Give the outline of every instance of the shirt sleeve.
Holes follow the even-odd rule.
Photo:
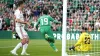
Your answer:
[[[76,46],[80,45],[84,36],[85,35],[81,34],[79,39],[77,43],[74,45]]]
[[[58,20],[54,20],[50,15],[50,21],[54,22],[55,23],[62,23],[57,21]]]

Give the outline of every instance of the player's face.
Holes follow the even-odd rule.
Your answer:
[[[21,4],[21,7],[24,8],[24,4],[25,3]]]

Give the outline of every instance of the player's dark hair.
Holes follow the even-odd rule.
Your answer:
[[[24,0],[20,0],[16,2],[15,1],[15,5],[18,7],[25,2]]]
[[[87,28],[86,27],[82,27],[82,31],[83,30],[87,31]]]
[[[48,14],[48,10],[43,10],[43,14],[47,14],[46,15]]]

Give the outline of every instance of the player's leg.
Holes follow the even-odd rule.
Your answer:
[[[47,27],[45,30],[47,37],[49,40],[49,41],[54,43],[55,41],[53,34],[53,32],[50,27]]]
[[[48,37],[50,46],[57,52],[58,50],[55,45],[54,46],[55,41],[52,30],[50,28],[47,32]]]
[[[58,51],[54,44],[54,38],[52,36],[52,38],[47,34],[50,34],[46,32],[48,31],[47,28],[43,28],[45,29],[40,29],[40,31],[42,35],[45,39],[45,40],[49,42],[50,46],[56,51]],[[49,28],[49,30],[50,30],[50,29]],[[53,35],[53,34],[52,33],[52,35]]]
[[[19,55],[15,52],[21,47],[22,47],[22,42],[19,42],[16,46],[11,52],[12,54],[17,55]],[[18,27],[16,27],[16,31],[18,35],[20,38],[20,39],[24,39],[20,37],[22,37],[20,30],[20,28]]]
[[[48,37],[45,33],[45,27],[44,29],[40,29],[40,31],[42,35],[42,38],[43,36],[45,40],[48,41],[49,41],[48,38]]]
[[[22,41],[23,45],[23,47],[21,55],[26,55],[30,55],[26,53],[28,52],[26,52],[28,46],[29,40],[28,38],[24,38]]]
[[[23,34],[23,38],[22,43],[23,43],[23,47],[21,55],[28,55],[30,54],[27,54],[26,50],[27,50],[28,45],[29,41],[29,38],[27,33],[23,28],[22,30]]]
[[[68,49],[70,50],[77,51],[81,51],[81,46],[73,46]]]
[[[76,52],[77,51],[81,51],[81,47],[80,46],[76,46],[78,47],[75,47]]]
[[[75,46],[73,46],[68,49],[71,50],[75,51]]]
[[[17,55],[19,55],[15,52],[21,47],[23,47],[22,53],[20,54],[25,55],[30,55],[26,53],[26,50],[28,46],[28,42],[29,42],[28,36],[26,32],[23,28],[19,27],[21,28],[17,27],[16,30],[16,31],[19,36],[21,40],[21,42],[17,44],[17,45],[11,52],[12,54]]]

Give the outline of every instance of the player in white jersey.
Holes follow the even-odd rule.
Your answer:
[[[26,50],[28,46],[29,40],[28,34],[27,33],[24,29],[25,24],[27,24],[29,26],[31,25],[29,23],[24,21],[23,13],[22,10],[24,6],[24,2],[22,1],[18,1],[17,3],[18,7],[15,12],[14,14],[15,16],[15,29],[21,40],[21,42],[17,44],[17,46],[10,52],[14,55],[19,55],[15,52],[21,47],[23,47],[21,55],[30,55],[26,53]]]

